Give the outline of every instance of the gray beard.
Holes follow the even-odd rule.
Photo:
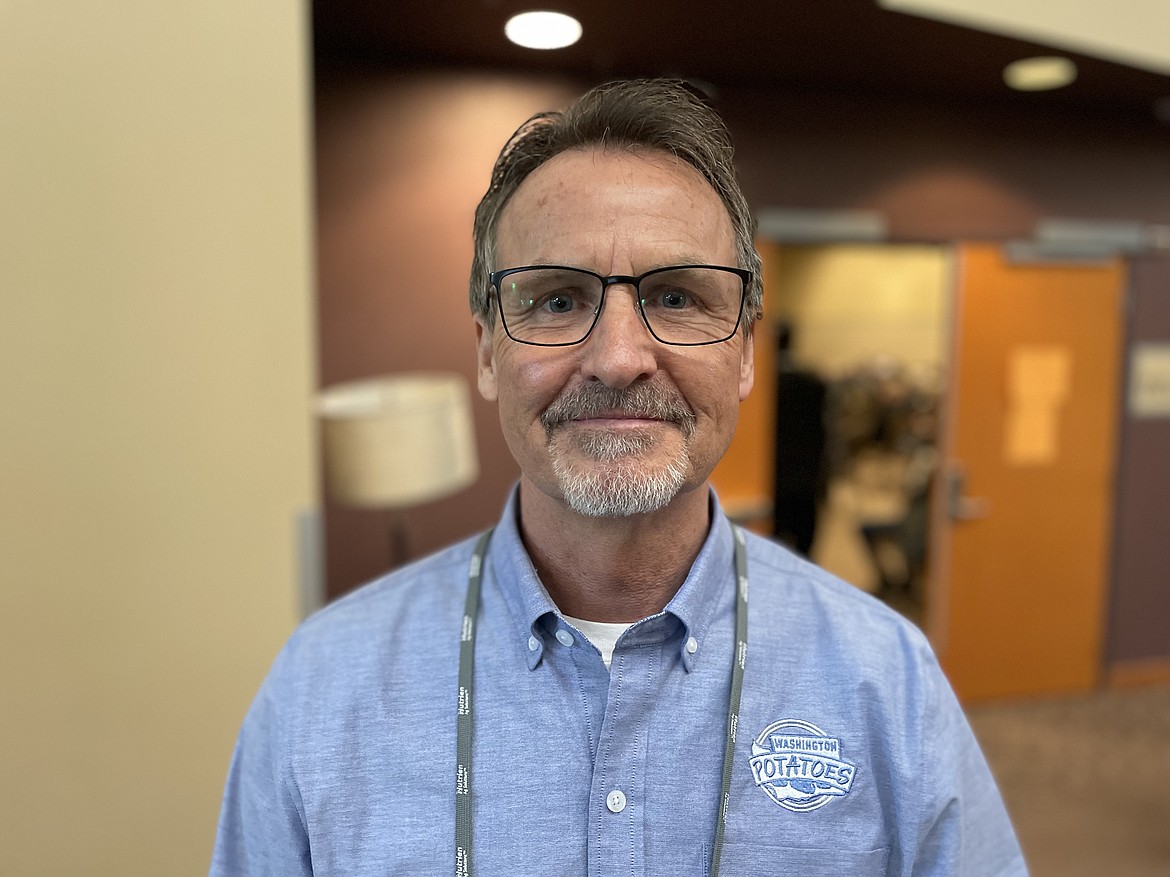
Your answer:
[[[606,387],[597,383],[583,384],[557,398],[542,415],[554,472],[566,502],[575,512],[590,517],[625,517],[657,511],[667,505],[679,492],[691,467],[685,443],[695,432],[696,417],[678,392],[666,385],[641,382],[620,389]],[[655,447],[655,434],[648,430],[623,430],[619,433],[594,430],[572,435],[566,433],[563,424],[576,418],[597,417],[616,410],[671,423],[683,433],[684,447],[681,456],[655,472],[640,458]],[[562,443],[569,443],[602,466],[591,466],[585,471],[577,471],[567,461],[569,447]]]
[[[672,461],[663,469],[651,472],[637,457],[654,447],[655,437],[647,431],[618,434],[592,431],[573,438],[563,435],[549,440],[554,472],[566,502],[577,513],[591,517],[624,517],[655,512],[673,500],[683,485],[690,463],[685,447],[681,457]],[[573,442],[577,448],[597,462],[606,465],[585,471],[575,471],[555,446],[559,441]]]

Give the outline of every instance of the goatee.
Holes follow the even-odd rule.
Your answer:
[[[592,517],[624,517],[657,511],[667,505],[681,488],[691,466],[685,443],[695,430],[695,415],[677,392],[668,387],[644,382],[617,389],[598,384],[583,384],[557,398],[541,416],[554,471],[567,504],[580,514]],[[660,440],[654,429],[625,429],[613,432],[591,429],[568,435],[561,425],[574,420],[612,416],[616,414],[667,422],[679,429],[684,439],[681,455],[656,466],[643,459]],[[562,442],[571,442],[577,450],[603,466],[589,466],[583,470],[572,467]]]

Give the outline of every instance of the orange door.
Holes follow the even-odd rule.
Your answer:
[[[1090,689],[1099,678],[1105,625],[1121,336],[1124,269],[1119,260],[1087,265],[1012,264],[998,246],[981,244],[959,247],[952,378],[940,486],[934,514],[932,580],[928,601],[928,629],[958,695],[965,700]]]

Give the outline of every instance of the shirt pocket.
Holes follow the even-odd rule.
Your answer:
[[[885,874],[888,862],[888,849],[857,850],[846,847],[802,848],[752,843],[726,843],[722,849],[719,877],[761,877],[798,875],[802,877],[878,877]]]

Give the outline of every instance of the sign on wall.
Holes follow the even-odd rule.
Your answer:
[[[1130,415],[1136,418],[1170,418],[1170,343],[1143,343],[1135,345],[1132,352],[1128,400]]]

